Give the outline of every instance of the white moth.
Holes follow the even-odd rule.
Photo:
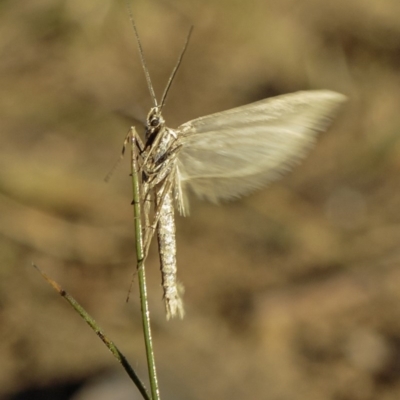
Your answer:
[[[180,290],[176,276],[177,272],[174,209],[174,204],[182,215],[188,215],[189,209],[186,193],[190,190],[200,197],[213,202],[238,198],[264,186],[276,179],[304,158],[314,144],[317,134],[327,129],[346,96],[327,90],[304,91],[263,100],[226,111],[206,116],[187,122],[175,129],[168,128],[161,114],[167,92],[184,53],[189,37],[167,86],[160,104],[157,103],[144,60],[143,53],[134,24],[132,20],[149,88],[153,96],[154,106],[150,111],[147,118],[145,143],[141,145],[141,163],[145,219],[149,220],[150,197],[153,192],[156,206],[154,226],[157,232],[165,304],[167,318],[178,316],[183,317],[184,313]],[[153,233],[148,229],[145,235],[145,245],[147,250]]]

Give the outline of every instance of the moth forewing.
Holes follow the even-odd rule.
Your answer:
[[[342,103],[346,100],[345,96],[331,91],[321,90],[300,92],[267,99],[229,110],[199,118],[185,123],[178,128],[178,133],[181,138],[182,148],[178,155],[177,164],[179,171],[181,190],[190,189],[198,196],[214,202],[240,197],[264,186],[274,180],[305,157],[314,144],[317,134],[327,129]]]

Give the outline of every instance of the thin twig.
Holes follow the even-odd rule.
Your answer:
[[[126,372],[135,384],[145,400],[152,400],[143,383],[130,365],[127,360],[114,343],[114,342],[109,339],[95,321],[74,298],[70,295],[56,282],[49,277],[34,264],[32,264],[49,284],[72,306],[86,322],[103,342],[114,356],[118,360],[125,370]]]
[[[150,314],[148,304],[145,270],[144,265],[145,255],[143,243],[142,217],[141,208],[141,197],[140,182],[138,174],[139,170],[137,160],[137,143],[136,145],[137,132],[133,126],[131,129],[131,152],[132,156],[131,163],[131,171],[133,195],[133,202],[136,245],[137,265],[138,277],[140,296],[142,320],[145,343],[150,385],[153,400],[160,400],[157,376],[152,340],[150,321]]]

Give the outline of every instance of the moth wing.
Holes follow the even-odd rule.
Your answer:
[[[262,187],[276,179],[303,159],[314,144],[317,134],[327,129],[342,103],[346,100],[345,96],[331,91],[322,90],[298,92],[267,99],[243,106],[203,117],[185,123],[176,130],[181,139],[182,147],[177,157],[177,183],[181,207],[181,213],[185,214],[184,193],[188,188],[201,198],[214,202],[236,198]]]

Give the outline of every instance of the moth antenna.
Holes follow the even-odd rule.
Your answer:
[[[130,20],[136,37],[137,42],[142,65],[145,75],[149,91],[153,100],[154,106],[158,107],[157,101],[154,90],[151,80],[149,72],[145,61],[143,49],[140,40],[136,26],[133,17],[132,9],[131,8],[128,0],[126,0],[126,3]]]
[[[189,31],[185,42],[179,58],[172,72],[165,89],[161,100],[160,109],[161,110],[165,104],[166,97],[167,95],[173,80],[177,72],[187,48],[189,41],[191,35],[193,30],[193,26],[191,26]]]

